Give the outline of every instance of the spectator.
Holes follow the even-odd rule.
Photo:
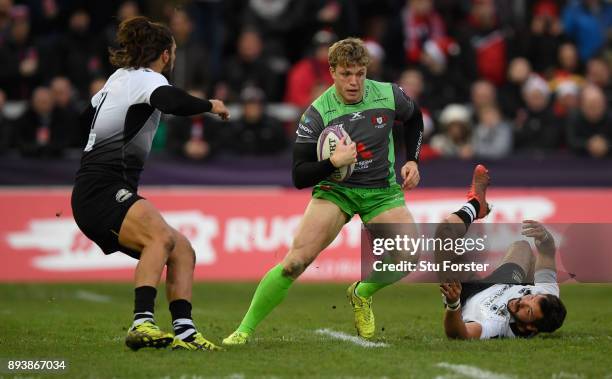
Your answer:
[[[422,146],[420,156],[420,160],[426,160],[438,156],[437,152],[433,151],[429,143],[431,137],[434,132],[434,124],[431,115],[427,106],[426,98],[422,96],[424,88],[423,76],[419,70],[413,69],[408,69],[403,71],[398,81],[398,85],[408,96],[419,104],[422,113],[424,128]],[[404,129],[401,124],[394,124],[393,135],[396,142],[404,141]],[[400,152],[404,145],[399,144],[396,150]]]
[[[417,102],[421,107],[426,99],[422,99],[422,95],[424,90],[424,81],[422,73],[416,69],[405,69],[401,74],[398,81],[398,84],[409,97]]]
[[[67,128],[60,114],[55,111],[53,99],[50,89],[43,87],[38,87],[33,92],[31,102],[29,107],[23,115],[17,120],[15,132],[18,138],[18,146],[23,156],[30,157],[57,157],[62,155],[64,149],[68,146],[68,142],[72,131]]]
[[[406,63],[411,64],[417,64],[421,62],[425,41],[446,38],[446,28],[441,17],[435,10],[433,4],[433,0],[406,0],[404,7],[392,17],[389,23],[385,37],[385,50],[389,57],[388,63],[397,68],[403,67]]]
[[[593,58],[588,61],[586,67],[586,81],[599,87],[603,90],[608,102],[608,107],[612,109],[612,84],[610,68],[604,59],[600,58]]]
[[[214,155],[221,146],[222,140],[222,128],[226,128],[214,117],[207,114],[202,114],[190,117],[185,117],[175,116],[168,119],[168,128],[167,147],[170,153],[180,157],[195,161],[199,161],[207,159]],[[205,98],[204,94],[201,90],[197,89],[188,91],[193,96],[200,98]]]
[[[584,79],[580,74],[581,69],[577,51],[575,45],[569,42],[565,42],[559,47],[558,54],[558,68],[555,70],[551,79],[551,85],[554,90],[557,84],[563,81],[570,80],[574,81],[577,85],[581,85]]]
[[[580,59],[585,62],[597,54],[600,49],[604,47],[606,34],[612,25],[612,6],[608,1],[604,2],[600,0],[572,0],[564,9],[562,15],[563,26],[565,33],[577,44]]]
[[[233,149],[235,153],[241,154],[264,155],[273,154],[283,150],[287,147],[287,138],[280,121],[267,114],[265,108],[265,97],[264,93],[261,89],[254,87],[247,87],[242,91],[240,99],[241,99],[243,112],[241,118],[233,125]]]
[[[357,6],[354,1],[348,0],[309,0],[315,8],[316,14],[316,24],[317,30],[324,29],[332,30],[342,39],[360,34]]]
[[[303,49],[311,35],[306,25],[312,24],[314,16],[311,11],[313,5],[312,1],[292,0],[249,0],[245,8],[243,17],[237,28],[246,26],[259,32],[265,42],[265,54],[276,64],[289,66],[285,62],[288,55],[293,62],[303,55]],[[302,36],[298,31],[306,32]],[[295,44],[295,41],[302,41],[302,43]]]
[[[408,96],[419,104],[423,115],[424,129],[424,135],[423,133],[424,142],[429,141],[429,137],[434,133],[434,124],[430,114],[427,99],[422,95],[424,90],[424,81],[423,76],[419,70],[413,69],[408,69],[403,71],[398,82],[398,84]]]
[[[368,67],[367,78],[378,81],[383,81],[387,80],[386,70],[384,64],[385,53],[383,48],[378,42],[371,40],[365,42],[365,46],[368,51],[371,60]]]
[[[27,1],[27,4],[31,12],[32,28],[34,34],[48,38],[55,38],[62,33],[63,25],[62,21],[61,6],[57,0],[45,0],[43,1]]]
[[[0,88],[4,88],[8,99],[19,100],[24,100],[28,98],[32,89],[41,81],[41,67],[39,63],[41,56],[40,48],[34,44],[30,31],[29,13],[28,8],[22,5],[18,5],[13,7],[11,12],[12,22],[8,39],[0,49]]]
[[[425,43],[421,61],[421,67],[427,84],[423,98],[427,101],[427,105],[433,113],[436,113],[449,103],[456,102],[463,102],[465,98],[469,96],[469,87],[471,83],[471,79],[464,73],[464,64],[460,61],[462,58],[459,53],[459,45],[449,38],[435,40],[430,40]]]
[[[0,0],[0,46],[2,46],[7,36],[8,32],[10,28],[11,20],[11,10],[13,6],[13,0]]]
[[[502,107],[503,114],[508,118],[514,120],[517,116],[518,109],[524,108],[524,103],[522,93],[522,89],[527,80],[532,74],[531,66],[528,60],[522,57],[518,57],[513,59],[510,63],[508,71],[507,80],[500,90],[500,104]]]
[[[586,154],[592,157],[601,158],[610,154],[610,148],[612,141],[612,119],[606,105],[606,100],[603,91],[598,87],[593,85],[589,85],[584,88],[580,97],[580,110],[567,120],[567,138],[568,144],[573,151],[579,154]]]
[[[523,110],[520,111],[515,124],[516,129],[515,140],[517,150],[527,152],[533,152],[538,153],[545,152],[549,152],[559,148],[561,132],[558,119],[554,116],[550,102],[550,90],[547,83],[540,77],[536,75],[532,75],[523,86],[523,96],[526,106]]]
[[[207,53],[205,49],[196,39],[193,33],[194,28],[192,21],[187,13],[183,10],[176,10],[173,14],[170,20],[170,27],[176,42],[176,57],[174,66],[173,77],[174,82],[178,87],[185,88],[198,88],[202,90],[208,90],[212,80],[209,76],[209,71]]]
[[[269,62],[263,51],[263,43],[260,35],[258,31],[254,29],[245,29],[239,36],[236,55],[230,58],[226,66],[223,81],[217,86],[217,90],[216,98],[225,99],[232,101],[238,101],[240,92],[245,86],[256,86],[263,89],[274,102],[280,100],[278,76],[271,68]]]
[[[503,120],[500,110],[495,105],[486,105],[478,109],[478,123],[473,133],[472,144],[474,155],[479,158],[494,159],[502,158],[508,156],[511,151],[513,144],[512,128],[508,123]]]
[[[578,108],[579,102],[579,93],[580,89],[574,81],[570,80],[565,80],[557,85],[555,92],[555,99],[553,107],[554,114],[558,118],[563,118],[574,112]]]
[[[75,132],[70,135],[69,147],[82,147],[86,142],[89,130],[85,128],[79,128],[79,111],[75,102],[74,90],[69,80],[65,77],[56,77],[51,81],[50,88],[55,104],[55,111],[58,115],[56,116],[63,120],[65,129]]]
[[[470,159],[473,155],[473,150],[470,143],[471,131],[471,116],[468,108],[462,105],[456,104],[449,104],[442,112],[439,119],[441,126],[441,134],[434,135],[431,140],[431,147],[443,157],[458,157],[464,159]]]
[[[89,85],[88,97],[86,103],[89,103],[90,99],[101,90],[104,86],[106,82],[106,79],[101,77],[97,77],[92,80]]]
[[[524,36],[528,46],[527,55],[536,72],[545,72],[552,71],[556,65],[555,59],[561,40],[561,36],[563,29],[559,15],[558,7],[554,0],[538,0],[533,7],[533,16],[530,30],[532,34]]]
[[[462,53],[465,57],[466,61],[466,65],[464,69],[472,78],[481,77],[491,82],[496,86],[500,86],[505,82],[505,77],[508,54],[508,38],[505,32],[498,25],[496,12],[493,0],[473,0],[471,10],[464,27],[459,37]],[[475,70],[475,72],[469,73],[470,70]]]
[[[84,97],[88,92],[88,83],[96,76],[103,75],[104,71],[103,58],[100,54],[100,49],[95,36],[90,29],[90,25],[91,21],[89,13],[83,9],[78,9],[71,14],[69,21],[69,29],[59,44],[59,52],[61,59],[61,72],[74,83],[80,97]]]
[[[485,107],[496,107],[497,99],[496,90],[492,83],[486,80],[478,80],[472,84],[471,91],[471,103],[470,105],[473,117],[476,119],[479,115],[480,110]]]
[[[105,28],[103,32],[100,54],[102,58],[105,71],[110,74],[114,68],[110,65],[108,47],[117,48],[116,37],[118,26],[124,20],[135,17],[140,15],[140,9],[136,1],[129,0],[121,3],[117,11],[116,17],[113,18]]]
[[[298,107],[304,109],[333,83],[329,69],[328,56],[328,49],[335,41],[336,37],[330,32],[323,30],[315,34],[313,41],[313,54],[299,61],[290,69],[287,79],[287,89],[285,97],[285,101]]]

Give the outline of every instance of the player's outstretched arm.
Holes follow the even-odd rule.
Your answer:
[[[460,296],[462,288],[460,283],[456,281],[449,283],[444,283],[440,284],[440,291],[444,297],[445,307],[444,323],[445,333],[448,338],[455,339],[479,339],[482,332],[482,328],[480,324],[473,322],[465,323],[462,318],[461,306],[460,301]]]
[[[152,106],[164,113],[180,116],[191,116],[206,112],[210,112],[218,115],[224,120],[228,120],[230,116],[229,112],[222,101],[218,100],[208,100],[202,99],[192,96],[185,91],[176,87],[167,85],[169,86],[160,86],[151,93],[150,102]]]
[[[328,160],[317,161],[317,153],[316,151],[317,145],[313,143],[295,143],[294,148],[292,175],[293,182],[296,188],[301,189],[313,186],[331,175],[336,168],[346,166],[356,162],[356,147],[355,142],[345,146],[345,141],[346,137],[344,137],[337,146],[336,150]]]

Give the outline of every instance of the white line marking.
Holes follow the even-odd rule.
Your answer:
[[[93,292],[81,290],[80,290],[75,293],[75,298],[82,300],[93,302],[102,303],[106,303],[111,302],[111,297],[104,295],[98,294]]]
[[[387,347],[390,345],[382,342],[373,342],[365,340],[359,337],[350,335],[345,333],[332,330],[327,328],[325,329],[318,329],[315,331],[317,334],[326,335],[332,338],[353,343],[359,346],[368,348]]]
[[[577,374],[573,373],[570,373],[564,372],[563,371],[552,375],[552,379],[584,379],[584,375]]]
[[[478,367],[466,365],[451,364],[446,362],[440,362],[435,366],[447,369],[456,373],[470,378],[477,379],[511,379],[514,377],[503,374],[496,373],[478,368]]]

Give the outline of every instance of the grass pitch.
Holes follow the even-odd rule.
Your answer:
[[[522,378],[612,378],[612,285],[567,285],[562,287],[562,296],[568,308],[568,317],[563,328],[553,335],[524,340],[448,341],[443,334],[440,296],[436,285],[398,285],[385,289],[375,296],[374,308],[377,319],[377,336],[372,340],[389,346],[368,348],[315,331],[322,329],[353,335],[352,311],[344,295],[347,285],[298,283],[291,289],[287,300],[261,324],[251,344],[217,353],[195,352],[174,352],[168,349],[131,352],[124,344],[125,333],[131,322],[133,288],[127,284],[70,284],[0,285],[0,359],[67,359],[70,367],[66,373],[46,374],[51,377],[90,378],[191,378],[320,377],[353,378],[377,377],[400,378],[492,378],[499,379]],[[194,290],[194,320],[205,336],[217,343],[237,326],[249,303],[256,283],[225,284],[197,284]],[[170,319],[162,289],[158,298],[156,317],[158,325],[170,331]],[[35,377],[40,374],[3,372],[0,368],[0,378]]]

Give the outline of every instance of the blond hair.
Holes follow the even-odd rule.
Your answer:
[[[370,57],[367,49],[361,39],[357,38],[348,38],[336,42],[329,48],[328,57],[329,65],[335,70],[337,66],[347,67],[352,66],[368,66],[370,62]]]

